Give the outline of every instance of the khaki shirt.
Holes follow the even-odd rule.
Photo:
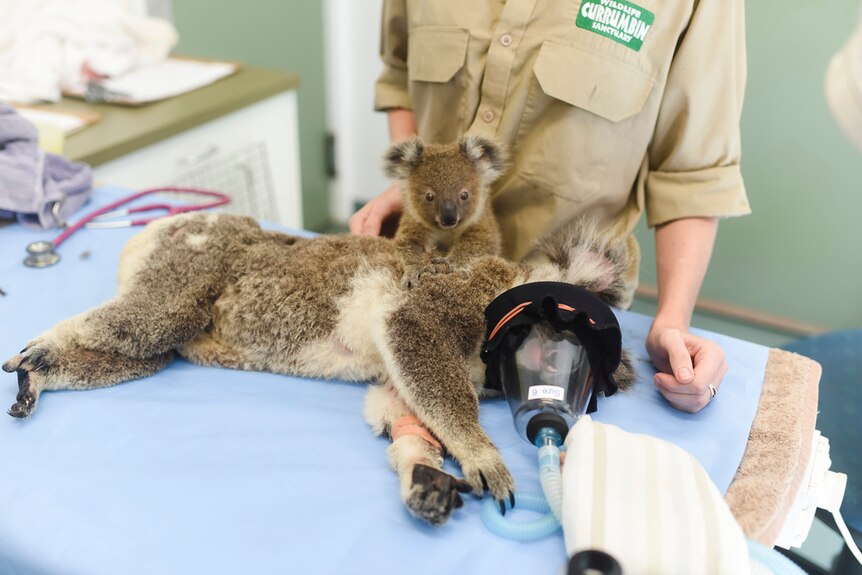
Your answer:
[[[385,0],[383,12],[381,51],[385,68],[376,86],[375,109],[412,108],[420,137],[431,142],[452,142],[467,132],[498,140],[509,147],[512,166],[495,186],[493,204],[501,226],[505,255],[516,260],[524,256],[537,236],[582,213],[632,230],[644,209],[650,226],[685,217],[742,215],[750,212],[739,167],[740,151],[739,125],[746,74],[743,0],[418,0]]]

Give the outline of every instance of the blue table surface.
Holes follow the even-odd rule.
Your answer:
[[[44,393],[33,417],[23,422],[0,414],[0,574],[61,574],[65,575],[269,573],[412,573],[558,573],[566,560],[562,533],[534,543],[517,543],[497,538],[486,530],[479,517],[480,501],[470,496],[445,526],[433,529],[412,518],[401,503],[397,478],[386,461],[387,440],[373,437],[362,418],[364,385],[201,367],[179,359],[155,376],[105,389]],[[620,311],[624,345],[636,355],[639,378],[633,390],[600,400],[596,420],[672,441],[693,453],[724,493],[739,464],[759,401],[768,348],[717,334],[703,333],[722,344],[731,365],[717,399],[699,414],[691,415],[672,409],[651,384],[653,370],[642,348],[649,317]],[[61,245],[62,261],[52,268],[32,269],[21,264],[29,241],[54,238],[57,230],[39,231],[17,225],[0,228],[0,232],[0,362],[13,355],[30,339],[62,319],[97,305],[114,295],[117,264],[122,245],[137,229],[83,230]],[[481,422],[502,453],[521,489],[539,490],[534,448],[518,437],[505,402],[491,399],[481,404]],[[84,213],[128,193],[127,189],[97,189]],[[0,403],[13,404],[17,388],[15,374],[0,374]]]

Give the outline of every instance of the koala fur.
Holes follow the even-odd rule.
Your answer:
[[[407,264],[407,274],[411,276],[424,269],[444,271],[463,266],[477,255],[499,255],[501,245],[499,229],[491,206],[490,185],[504,172],[506,159],[501,147],[488,140],[475,136],[464,136],[457,142],[443,145],[427,144],[415,138],[394,145],[386,152],[384,169],[387,175],[401,181],[403,212],[395,240]]]
[[[414,515],[434,525],[443,523],[461,503],[458,493],[467,490],[480,496],[486,488],[498,502],[511,498],[516,485],[497,450],[479,424],[478,409],[485,369],[478,356],[485,329],[483,310],[494,297],[513,286],[530,281],[562,281],[594,287],[605,300],[625,307],[632,300],[624,279],[634,277],[638,256],[629,239],[620,239],[576,222],[539,245],[528,261],[516,264],[491,255],[477,258],[464,270],[448,274],[428,274],[410,291],[399,287],[405,266],[394,243],[387,239],[345,235],[302,238],[262,230],[250,217],[197,213],[156,220],[128,242],[121,256],[118,294],[103,305],[61,322],[37,337],[1,366],[8,372],[17,372],[19,392],[8,414],[22,419],[31,415],[43,390],[98,388],[149,375],[165,367],[177,353],[198,364],[325,378],[372,382],[366,399],[365,416],[375,434],[385,434],[400,416],[414,414],[461,465],[463,480],[443,473],[441,451],[417,435],[404,435],[394,440],[387,453],[401,481],[401,497]],[[615,377],[625,388],[635,376],[627,353]]]

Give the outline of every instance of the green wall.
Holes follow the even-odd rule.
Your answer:
[[[173,0],[173,16],[180,40],[174,53],[242,61],[248,65],[285,70],[300,74],[301,84],[298,92],[300,145],[303,198],[303,220],[307,228],[319,231],[329,224],[328,182],[325,172],[325,129],[323,3],[318,1],[272,0],[217,1],[207,0]]]
[[[748,58],[748,80],[742,123],[742,169],[753,212],[749,217],[723,220],[708,277],[701,292],[703,296],[831,328],[860,327],[862,321],[862,156],[843,136],[829,112],[824,94],[823,79],[830,56],[844,44],[854,27],[860,3],[853,1],[821,3],[796,0],[754,0],[746,2]],[[644,250],[642,281],[655,284],[653,233],[642,226],[638,233]]]
[[[829,113],[823,94],[823,78],[829,59],[851,33],[857,17],[857,1],[821,3],[796,0],[752,0],[747,2],[748,82],[742,123],[743,171],[753,211],[752,216],[722,221],[710,270],[702,292],[703,296],[831,328],[862,326],[862,227],[857,222],[862,216],[862,156],[846,141]],[[303,79],[299,94],[304,217],[307,227],[321,230],[329,220],[327,183],[324,167],[325,110],[322,3],[293,0],[247,0],[243,2],[173,0],[174,19],[180,34],[179,53],[241,60],[250,64],[298,72]],[[653,234],[642,225],[638,231],[644,250],[642,282],[655,284]]]

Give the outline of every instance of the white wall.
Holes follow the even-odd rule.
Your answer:
[[[324,6],[326,58],[327,125],[336,138],[336,167],[337,175],[330,188],[332,219],[336,222],[345,222],[353,212],[356,202],[364,202],[379,194],[389,185],[382,173],[381,158],[389,142],[385,113],[373,112],[373,90],[375,81],[382,68],[379,56],[379,34],[382,0],[325,0]]]

